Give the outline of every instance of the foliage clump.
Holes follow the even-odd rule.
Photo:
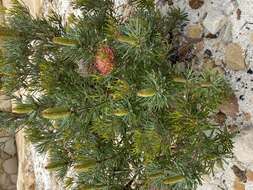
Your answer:
[[[0,112],[2,125],[18,127],[26,126],[27,137],[36,145],[38,152],[48,152],[50,156],[50,163],[44,167],[57,173],[59,177],[65,181],[66,188],[82,190],[89,189],[115,190],[146,189],[152,188],[159,189],[185,190],[194,189],[201,179],[202,175],[212,172],[215,164],[222,162],[225,157],[231,156],[232,142],[228,130],[217,127],[211,119],[218,106],[229,94],[229,89],[224,79],[215,73],[192,71],[185,61],[187,69],[183,71],[177,70],[177,63],[171,61],[170,56],[178,42],[181,27],[186,23],[187,15],[176,8],[169,9],[167,15],[162,15],[151,0],[131,0],[132,12],[130,16],[124,17],[115,11],[115,6],[112,0],[76,0],[72,7],[81,10],[81,16],[71,15],[68,23],[64,23],[62,18],[55,13],[45,17],[33,18],[26,7],[16,2],[9,12],[6,26],[1,26],[1,38],[4,42],[2,49],[0,66],[1,78],[1,89],[17,101],[12,113]],[[25,92],[24,96],[13,95],[20,89]],[[70,176],[66,175],[70,169],[75,172]]]

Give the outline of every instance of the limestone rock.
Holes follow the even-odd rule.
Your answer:
[[[234,96],[232,96],[221,105],[220,104],[219,109],[222,113],[226,114],[226,115],[231,117],[234,118],[236,117],[238,112],[239,112],[239,106],[238,101],[236,97],[237,96],[232,95]]]
[[[243,70],[247,67],[245,65],[244,54],[243,50],[239,44],[235,43],[231,43],[227,45],[225,49],[225,62],[228,68],[235,71],[242,70]]]
[[[223,33],[223,37],[222,38],[224,42],[228,43],[232,41],[232,24],[229,22],[226,27]]]
[[[226,15],[230,15],[233,14],[233,13],[237,6],[236,2],[230,1],[225,1],[220,5],[224,7],[224,11]]]
[[[251,113],[247,112],[245,114],[244,112],[244,117],[246,121],[251,121],[251,116],[252,118]]]
[[[235,182],[234,180],[234,185],[233,190],[245,190],[245,185],[242,183],[236,178]]]
[[[12,157],[12,156],[6,153],[2,150],[1,149],[0,154],[2,161],[0,161],[0,165],[4,160],[6,160]]]
[[[189,6],[193,9],[198,9],[203,6],[204,2],[203,0],[189,0]]]
[[[16,147],[15,142],[13,138],[9,138],[6,142],[4,146],[4,150],[3,148],[4,152],[5,152],[10,155],[12,155],[12,156],[16,154]]]
[[[192,25],[188,26],[187,31],[187,36],[190,38],[201,38],[203,31],[203,29],[201,25],[199,24],[194,24],[196,25]]]
[[[251,44],[253,44],[253,33],[251,33],[249,37],[250,39]]]
[[[24,129],[23,129],[17,133],[16,136],[16,141],[18,153],[19,162],[18,171],[18,175],[17,188],[20,190],[31,190],[35,189],[35,176],[33,168],[32,161],[29,155],[29,151],[27,142],[24,135]]]
[[[252,182],[253,180],[253,171],[249,170],[248,170],[246,174],[247,178],[247,180]]]
[[[15,174],[13,175],[11,175],[10,178],[12,183],[16,183],[17,181],[17,175]]]
[[[9,174],[16,174],[18,170],[17,162],[17,158],[15,157],[13,158],[11,158],[5,161],[4,160],[3,167],[4,171]]]
[[[16,186],[14,185],[10,185],[12,186],[9,186],[7,190],[17,190]]]
[[[0,177],[0,189],[4,188],[12,184],[11,183],[11,182],[8,175],[6,173],[2,173]]]
[[[7,96],[1,93],[0,94],[0,110],[3,111],[10,112],[12,108],[12,104],[10,98]]]
[[[238,161],[245,164],[245,165],[253,163],[253,140],[252,142],[253,136],[253,129],[252,128],[246,129],[245,130],[240,132],[242,133],[235,138],[234,149],[234,154]]]
[[[225,25],[226,21],[226,17],[222,12],[217,10],[212,9],[208,12],[207,16],[203,22],[204,27],[210,32],[210,33],[215,34]]]
[[[246,183],[247,181],[246,170],[243,170],[236,165],[234,165],[230,168],[232,169],[234,174],[238,179],[240,182]]]
[[[197,190],[218,190],[217,187],[217,185],[213,184],[209,183],[211,184],[204,184],[201,186],[199,186]]]

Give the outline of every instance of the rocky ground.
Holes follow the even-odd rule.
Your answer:
[[[252,105],[253,101],[253,0],[169,0],[173,6],[177,6],[185,10],[189,15],[189,22],[185,29],[185,41],[181,44],[190,43],[197,41],[194,45],[195,58],[193,60],[193,66],[197,69],[203,69],[214,70],[225,75],[232,87],[235,93],[235,97],[224,103],[217,115],[218,121],[221,125],[226,125],[232,130],[240,132],[235,139],[234,158],[228,160],[223,169],[217,166],[214,175],[204,176],[203,185],[199,186],[198,190],[253,190],[253,130],[252,126],[253,118],[253,109]],[[49,172],[44,169],[44,165],[47,161],[46,155],[39,155],[30,144],[25,141],[21,133],[17,138],[17,145],[20,147],[18,151],[20,161],[18,185],[19,189],[54,190],[60,190],[62,187]],[[72,11],[69,7],[71,0],[35,0],[25,0],[24,2],[29,6],[33,15],[45,14],[51,9],[55,9],[65,16]],[[165,0],[156,0],[163,13],[169,8],[164,5]],[[8,7],[10,6],[7,0],[3,0],[4,5]],[[119,3],[124,0],[118,0]]]
[[[205,177],[203,186],[197,189],[202,190],[253,190],[252,172],[253,166],[252,141],[253,137],[252,122],[252,118],[253,110],[252,106],[253,100],[253,61],[252,63],[253,33],[252,27],[253,21],[253,1],[249,0],[215,0],[209,1],[205,0],[174,0],[175,4],[189,13],[189,23],[186,29],[186,35],[191,38],[202,38],[201,42],[195,45],[195,49],[201,47],[197,57],[203,60],[203,67],[210,69],[214,69],[221,73],[223,73],[230,83],[235,93],[236,97],[230,101],[221,108],[219,113],[220,119],[226,119],[220,123],[223,124],[223,122],[233,130],[239,130],[240,132],[235,139],[235,147],[234,149],[235,157],[227,162],[229,163],[224,166],[224,171],[217,167],[214,176]],[[206,60],[205,54],[209,56]]]
[[[3,190],[16,190],[17,174],[18,170],[17,159],[17,155],[15,141],[14,135],[10,134],[9,132],[1,130],[0,134],[1,132],[0,143],[0,189]]]

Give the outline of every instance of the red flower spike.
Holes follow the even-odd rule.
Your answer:
[[[101,74],[105,76],[111,73],[114,67],[114,59],[115,59],[113,50],[108,46],[105,45],[98,49],[95,59],[95,66],[100,73]]]

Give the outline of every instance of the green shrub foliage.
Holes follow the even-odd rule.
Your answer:
[[[79,16],[72,14],[66,23],[58,14],[52,13],[46,17],[33,18],[26,7],[14,1],[14,7],[8,11],[7,24],[0,27],[0,35],[2,42],[0,68],[2,90],[16,100],[17,104],[12,113],[0,112],[1,126],[20,127],[26,126],[26,135],[41,153],[49,152],[50,162],[45,168],[56,173],[65,183],[67,189],[85,190],[90,189],[113,190],[132,190],[160,189],[183,190],[195,189],[197,184],[201,182],[201,176],[212,172],[215,164],[220,163],[232,154],[232,135],[226,130],[215,125],[211,119],[218,106],[228,95],[230,91],[224,79],[215,73],[191,71],[189,63],[185,61],[186,70],[182,71],[178,70],[175,60],[171,61],[171,53],[176,54],[179,41],[180,30],[187,20],[187,15],[177,8],[171,8],[166,15],[162,15],[151,0],[133,0],[129,2],[132,7],[132,15],[124,17],[117,12],[112,0],[78,0],[73,3],[74,9],[79,9]],[[20,88],[24,92],[21,97],[14,94]],[[71,175],[67,175],[68,170],[72,171]]]

